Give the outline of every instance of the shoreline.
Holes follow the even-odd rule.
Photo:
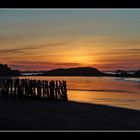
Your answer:
[[[49,102],[40,101],[14,100],[0,99],[0,130],[48,130],[52,131],[56,130],[60,130],[60,131],[64,130],[68,131],[73,130],[124,130],[140,130],[140,111],[138,110],[124,108],[116,107],[105,105],[95,104],[83,103],[71,101],[66,102],[48,101]]]
[[[78,75],[80,76],[72,75],[22,75],[18,76],[11,76],[14,77],[22,77],[27,76],[28,77],[35,76],[40,77],[38,76],[52,77],[111,77],[124,78],[140,78],[140,76],[132,76],[134,75],[130,76],[125,76],[111,75],[91,75],[87,76],[81,75],[82,76]]]

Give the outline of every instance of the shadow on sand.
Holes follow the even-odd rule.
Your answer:
[[[69,101],[70,102],[47,101],[49,102],[39,101],[30,101],[24,100],[20,101],[18,100],[14,100],[0,99],[0,130],[139,130],[140,128],[140,111],[121,108],[102,105],[89,104],[73,102]]]

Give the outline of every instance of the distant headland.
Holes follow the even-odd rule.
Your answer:
[[[106,74],[101,72],[98,70],[98,69],[90,67],[77,67],[75,68],[70,68],[60,69],[56,69],[44,72],[43,75],[48,76],[103,76]]]
[[[117,70],[113,73],[111,73],[103,72],[97,69],[98,68],[88,67],[82,67],[66,68],[61,68],[45,71],[46,70],[42,71],[35,71],[37,72],[29,71],[25,71],[25,72],[17,70],[13,70],[10,68],[9,68],[7,64],[0,64],[0,76],[20,76],[24,75],[29,76],[106,76],[123,77],[136,77],[140,78],[140,70],[133,71],[133,72],[122,70]],[[30,75],[26,75],[26,73],[30,73]]]
[[[65,68],[55,69],[44,72],[41,74],[39,75],[46,76],[108,76],[123,77],[140,77],[140,70],[136,71],[135,71],[132,73],[131,73],[128,71],[121,70],[117,70],[113,73],[109,73],[103,72],[97,69],[98,68],[88,67],[78,67],[74,68]]]
[[[140,78],[140,70],[137,70],[130,73],[129,71],[121,70],[117,70],[113,73],[112,73],[103,72],[101,71],[96,68],[90,67],[78,67],[74,68],[63,68],[55,69],[43,72],[41,72],[43,73],[38,75],[45,76],[108,76],[113,77],[111,76],[118,77],[136,77]]]
[[[18,70],[11,70],[11,68],[9,68],[7,64],[0,64],[0,76],[20,76],[20,71]]]

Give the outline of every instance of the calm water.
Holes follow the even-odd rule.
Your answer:
[[[18,78],[22,78],[34,79],[45,80],[65,80],[67,81],[68,95],[69,100],[73,101],[91,103],[105,104],[107,105],[123,107],[129,108],[136,109],[140,110],[140,78],[126,78],[106,77],[54,77],[36,76],[23,76]]]

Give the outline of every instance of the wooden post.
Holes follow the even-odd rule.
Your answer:
[[[41,84],[39,79],[37,82],[37,98],[40,99],[41,99]]]
[[[36,96],[38,100],[44,99],[57,100],[61,100],[66,101],[68,100],[67,93],[67,88],[66,81],[53,81],[53,80],[49,82],[45,80],[40,81],[42,80],[35,81],[37,80],[21,79],[2,79],[4,80],[0,80],[0,90],[1,96],[5,98],[16,99],[23,99],[24,95],[28,100],[30,96],[31,99],[36,99]]]
[[[62,83],[63,82],[59,81],[59,86],[60,92],[59,97],[60,95],[60,100],[64,99],[63,98],[63,88]]]
[[[45,97],[48,101],[50,97],[49,94],[49,88],[48,81],[45,81]]]
[[[10,97],[12,100],[13,92],[13,79],[11,79],[10,82]]]
[[[66,81],[62,81],[63,91],[63,100],[66,101],[68,100],[67,95],[67,90]]]
[[[50,90],[50,94],[51,100],[54,100],[54,91],[55,85],[54,81],[50,81],[50,86],[49,84]]]
[[[43,93],[43,101],[45,98],[45,81],[43,79],[42,84],[43,92],[42,90]]]
[[[58,81],[57,79],[55,86],[55,91],[56,99],[59,100],[59,88]]]

